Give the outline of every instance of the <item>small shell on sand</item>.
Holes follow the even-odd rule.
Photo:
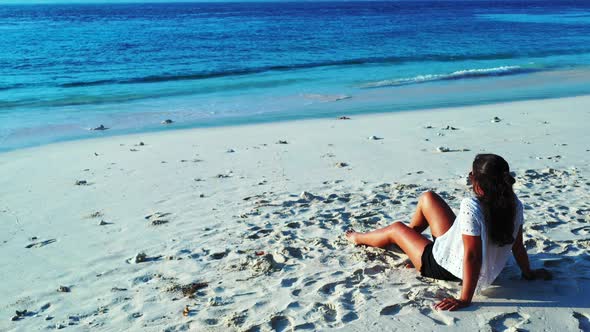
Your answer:
[[[174,121],[170,119],[165,119],[167,120],[164,120],[160,123],[163,124],[172,124]]]
[[[194,297],[195,293],[200,290],[207,287],[209,283],[205,282],[194,282],[182,285],[178,284],[174,284],[167,289],[167,291],[172,292],[181,292],[183,296],[190,298]]]
[[[156,226],[165,224],[169,222],[168,220],[164,219],[154,219],[150,221],[152,225]]]
[[[501,120],[500,118],[496,116],[497,117],[494,117],[491,121],[492,123],[496,123],[501,121]]]
[[[71,291],[70,287],[64,286],[59,286],[57,290],[59,292],[65,293],[69,293]]]
[[[97,212],[94,212],[87,216],[87,218],[97,218],[103,216],[103,213],[99,211],[95,211]]]
[[[27,309],[21,310],[23,311],[16,310],[15,314],[16,315],[11,318],[11,321],[18,321],[22,319],[27,315],[29,314],[28,310]]]
[[[88,130],[97,131],[101,131],[109,129],[109,128],[104,126],[104,124],[103,126],[102,124],[97,127],[91,128]]]
[[[146,261],[147,259],[147,255],[143,252],[141,252],[136,255],[134,260],[136,264],[137,263],[141,263]]]
[[[447,147],[441,146],[436,148],[437,152],[441,152],[441,153],[445,152],[449,152],[451,150]]]
[[[335,166],[339,168],[343,168],[349,166],[349,164],[345,162],[337,162]]]

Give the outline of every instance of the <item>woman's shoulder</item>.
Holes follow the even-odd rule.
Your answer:
[[[478,209],[480,208],[480,204],[478,199],[476,197],[470,196],[472,197],[466,197],[462,199],[461,204],[461,209],[471,209],[473,210]]]
[[[470,197],[466,197],[462,199],[461,204],[461,208],[465,208],[469,209],[478,210],[481,208],[481,204],[477,197],[471,196]],[[515,195],[516,204],[519,210],[523,208],[523,204],[519,198]]]
[[[461,212],[469,214],[478,217],[482,214],[481,206],[479,201],[476,197],[470,196],[472,197],[466,197],[462,199],[460,208]]]

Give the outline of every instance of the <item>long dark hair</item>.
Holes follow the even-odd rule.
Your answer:
[[[482,192],[476,194],[482,206],[486,225],[486,229],[492,242],[500,246],[513,243],[514,239],[513,235],[516,210],[516,200],[512,185],[516,182],[514,178],[510,173],[509,164],[501,157],[494,154],[478,154],[473,162],[472,171],[472,181],[474,181],[474,191],[477,184]]]

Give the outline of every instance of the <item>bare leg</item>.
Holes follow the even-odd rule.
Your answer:
[[[431,233],[434,237],[440,237],[448,231],[452,225],[455,219],[455,215],[446,202],[437,194],[431,191],[428,191],[421,195],[414,215],[409,226],[421,234],[426,228],[430,227]]]
[[[366,245],[383,248],[391,244],[397,244],[409,257],[411,262],[416,269],[420,270],[421,266],[421,257],[425,246],[431,242],[420,234],[430,226],[433,237],[440,237],[449,230],[455,219],[455,215],[446,202],[438,195],[432,191],[428,191],[421,195],[416,211],[408,227],[400,221],[386,227],[365,233],[347,232],[346,236],[352,242],[356,244]]]
[[[431,241],[427,239],[415,230],[400,222],[396,222],[391,225],[371,232],[363,233],[359,233],[351,231],[346,234],[347,238],[353,243],[361,245],[367,245],[377,247],[384,247],[391,244],[396,244],[406,253],[415,267],[419,270],[421,267],[421,259],[424,249]]]

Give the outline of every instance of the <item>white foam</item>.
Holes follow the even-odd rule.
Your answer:
[[[499,66],[501,67],[487,68],[469,69],[457,71],[447,74],[437,74],[419,75],[414,77],[388,80],[383,80],[375,82],[372,82],[361,85],[361,88],[371,88],[391,86],[407,85],[441,80],[447,80],[487,76],[506,75],[506,74],[523,72],[525,69],[519,66]]]

